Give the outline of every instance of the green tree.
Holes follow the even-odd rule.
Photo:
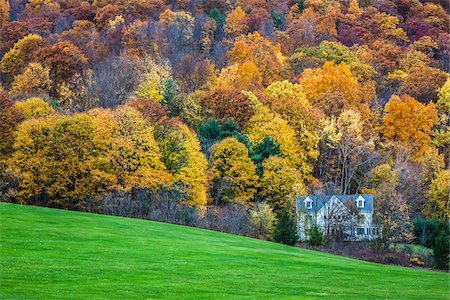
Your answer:
[[[449,238],[448,233],[442,232],[441,233],[435,241],[435,244],[433,248],[433,252],[434,264],[435,268],[445,271],[449,271]]]
[[[282,213],[276,227],[273,238],[275,242],[280,243],[287,245],[293,246],[297,243],[298,239],[296,223],[294,219],[291,215],[289,208],[285,208]]]
[[[297,1],[298,13],[301,14],[302,14],[305,8],[305,5],[304,0],[299,0]]]
[[[319,246],[323,245],[323,233],[319,227],[320,226],[314,225],[312,225],[311,230],[310,237],[308,241],[308,245],[311,246]]]
[[[267,136],[262,141],[250,150],[250,157],[256,166],[256,170],[257,174],[261,177],[263,172],[263,161],[271,156],[278,156],[282,157],[283,155],[281,154],[280,147],[271,137]]]

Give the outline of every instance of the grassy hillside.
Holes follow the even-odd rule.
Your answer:
[[[195,298],[306,298],[373,299],[378,298],[413,299],[449,299],[448,274],[381,265],[231,235],[191,228],[138,220],[0,203],[0,275],[0,299],[101,298],[170,298],[174,299]]]

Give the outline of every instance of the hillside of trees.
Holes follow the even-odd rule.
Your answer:
[[[228,224],[237,219],[251,220],[257,236],[268,237],[273,233],[276,220],[286,208],[292,208],[295,196],[310,193],[342,194],[369,193],[374,195],[377,221],[382,224],[385,241],[408,242],[413,239],[414,221],[419,218],[448,221],[450,210],[450,75],[449,1],[387,0],[248,0],[92,0],[0,0],[0,55],[1,59],[0,116],[0,196],[2,201],[84,210],[117,212],[125,207],[124,201],[142,191],[184,207],[190,212],[204,216],[211,227]]]

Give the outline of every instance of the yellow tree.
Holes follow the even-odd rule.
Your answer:
[[[29,34],[21,39],[15,43],[13,48],[8,51],[3,57],[1,61],[1,68],[2,72],[7,73],[11,76],[18,75],[31,59],[37,49],[47,46],[48,42],[40,36],[35,34]]]
[[[141,98],[145,98],[152,99],[157,101],[161,101],[165,83],[169,80],[172,80],[172,72],[171,67],[169,62],[165,61],[161,61],[160,63],[156,63],[152,58],[148,56],[144,56],[143,63],[143,74],[140,79],[137,87],[134,92],[135,95]]]
[[[380,129],[386,139],[405,148],[407,152],[412,154],[414,160],[419,161],[428,150],[432,147],[431,142],[431,137],[433,134],[432,127],[439,123],[436,106],[432,101],[427,105],[422,104],[413,98],[407,95],[399,96],[393,95],[386,105],[384,111],[383,124]]]
[[[319,154],[318,144],[320,139],[320,135],[321,121],[323,117],[321,111],[310,105],[308,101],[301,85],[295,84],[288,81],[277,81],[268,86],[264,91],[272,97],[263,97],[261,100],[264,104],[269,106],[273,111],[279,114],[284,119],[295,129],[297,139],[300,145],[301,149],[305,149],[308,157],[313,160],[317,158]]]
[[[303,183],[303,178],[300,172],[295,167],[291,166],[285,158],[281,158],[277,156],[271,156],[263,162],[263,174],[260,185],[259,194],[261,197],[273,206],[275,211],[280,211],[288,205],[293,205],[295,195],[307,193]]]
[[[78,201],[97,194],[94,172],[97,164],[95,146],[93,138],[94,134],[91,118],[85,114],[78,114],[70,116],[60,116],[53,114],[47,117],[39,118],[32,118],[25,121],[18,126],[13,155],[9,161],[10,166],[16,171],[20,180],[18,196],[18,201],[35,204],[54,205],[61,207],[73,208]]]
[[[438,113],[440,121],[439,125],[436,131],[436,136],[434,142],[442,151],[445,157],[446,166],[450,166],[450,77],[439,91],[437,104],[438,108]]]
[[[428,193],[428,198],[424,206],[423,213],[428,218],[434,218],[439,219],[447,222],[450,215],[450,170],[442,170],[437,173],[435,178],[431,183]]]
[[[228,14],[226,19],[226,23],[224,27],[225,33],[226,33],[233,39],[235,39],[240,36],[247,33],[248,29],[248,27],[246,23],[246,14],[243,9],[239,6],[238,6]]]
[[[245,145],[239,142],[234,138],[226,138],[214,146],[213,153],[211,159],[211,168],[213,184],[213,190],[215,194],[216,203],[225,202],[237,203],[242,202],[248,203],[253,201],[256,192],[257,182],[256,168],[248,155],[248,150]]]
[[[346,109],[355,109],[360,112],[364,119],[368,117],[370,113],[367,102],[362,101],[360,94],[361,90],[361,86],[352,73],[350,68],[347,64],[343,63],[336,65],[332,61],[328,61],[321,68],[313,69],[306,69],[300,78],[300,82],[309,101],[324,111],[329,116],[333,115],[336,116]]]
[[[306,177],[311,173],[312,167],[308,162],[306,150],[301,148],[296,138],[296,132],[284,119],[259,102],[254,94],[250,93],[246,93],[250,100],[254,105],[255,109],[255,113],[250,119],[244,129],[244,133],[246,133],[253,144],[258,144],[262,142],[266,136],[271,137],[280,147],[281,152],[293,166],[298,167],[302,174]]]
[[[42,118],[47,116],[55,112],[53,108],[50,105],[40,98],[29,98],[24,101],[20,101],[15,104],[16,108],[19,112],[20,116],[22,120],[27,120],[33,118]]]
[[[231,50],[226,53],[230,59],[230,64],[243,64],[246,62],[252,62],[258,69],[262,80],[262,84],[266,86],[273,82],[282,78],[286,72],[286,65],[285,58],[281,52],[281,48],[279,44],[274,45],[269,40],[264,38],[257,32],[246,35],[248,36],[235,42]]]
[[[216,83],[217,87],[227,88],[231,88],[233,87],[240,90],[257,90],[262,88],[262,80],[261,75],[258,68],[254,63],[249,61],[245,61],[244,63],[240,64],[236,63],[227,67],[222,69]]]
[[[23,73],[15,76],[12,84],[11,93],[14,97],[19,98],[29,96],[46,96],[50,91],[52,84],[49,75],[50,69],[44,67],[38,63],[31,63],[24,69]]]
[[[139,112],[128,106],[123,106],[114,111],[111,117],[114,125],[111,129],[110,135],[112,138],[111,151],[110,156],[113,174],[117,177],[117,189],[129,191],[132,187],[137,187],[154,189],[171,184],[172,177],[167,171],[160,159],[160,151],[153,135],[153,128],[147,124]]]
[[[39,203],[39,200],[44,191],[48,178],[44,169],[47,155],[45,151],[49,144],[49,134],[52,129],[52,122],[57,119],[54,115],[47,119],[30,119],[23,122],[17,127],[16,136],[13,147],[13,153],[11,157],[8,161],[8,165],[14,170],[20,180],[18,188],[17,201],[24,203]]]
[[[10,13],[10,8],[9,1],[7,0],[1,0],[0,3],[0,27],[1,27],[8,21]]]
[[[155,131],[155,137],[160,148],[161,156],[161,160],[165,165],[167,169],[173,176],[173,180],[176,182],[178,181],[184,184],[186,188],[185,192],[188,195],[187,204],[205,210],[207,202],[207,162],[201,150],[200,144],[196,136],[191,132],[187,126],[179,122],[162,126],[158,126]]]
[[[351,0],[350,3],[348,10],[348,12],[347,16],[349,16],[352,20],[356,20],[361,14],[362,12],[361,8],[360,8],[357,0]]]

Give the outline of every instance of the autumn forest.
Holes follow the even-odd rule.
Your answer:
[[[450,171],[450,62],[449,2],[441,0],[230,0],[28,0],[0,0],[0,201],[148,218],[195,226],[201,220],[201,227],[269,239],[284,211],[292,211],[295,196],[310,194],[374,194],[376,219],[383,227],[385,242],[409,243],[417,238],[418,220],[446,221],[449,217]],[[139,198],[161,199],[149,207]],[[151,217],[156,206],[161,213]],[[126,209],[133,202],[132,212]]]

